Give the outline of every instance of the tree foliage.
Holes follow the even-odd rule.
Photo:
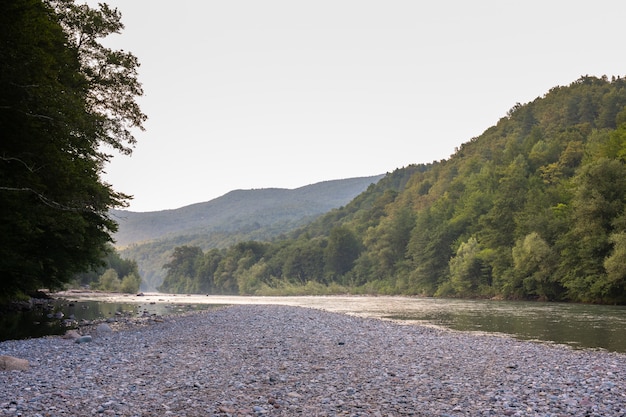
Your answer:
[[[0,127],[3,136],[0,153],[0,287],[6,296],[43,287],[58,288],[71,279],[74,274],[101,262],[116,226],[108,214],[111,208],[124,205],[129,197],[115,191],[99,177],[110,156],[102,151],[103,144],[125,152],[130,152],[134,140],[131,129],[141,127],[145,117],[133,100],[143,93],[136,77],[137,62],[131,54],[112,52],[98,44],[98,39],[122,28],[119,13],[102,4],[96,11],[69,1],[16,0],[0,4]],[[87,14],[91,20],[85,24]]]

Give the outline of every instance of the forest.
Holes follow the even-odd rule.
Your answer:
[[[164,267],[168,273],[159,290],[180,293],[242,294],[391,294],[473,298],[516,299],[626,304],[626,81],[620,77],[583,76],[569,85],[556,87],[530,103],[514,105],[496,124],[462,145],[448,159],[400,168],[384,177],[348,204],[321,217],[310,224],[270,242],[250,241],[237,243],[227,248],[206,250],[193,246],[178,246]]]

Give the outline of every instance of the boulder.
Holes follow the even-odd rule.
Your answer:
[[[26,370],[29,368],[29,363],[27,360],[21,359],[15,357],[0,355],[0,371]]]

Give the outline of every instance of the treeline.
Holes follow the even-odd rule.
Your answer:
[[[196,247],[179,247],[165,267],[168,272],[161,291],[247,294],[348,292],[378,294],[413,294],[455,297],[487,297],[607,303],[626,303],[626,80],[585,76],[566,87],[557,87],[528,104],[515,106],[495,125],[463,145],[448,159],[426,165],[411,166],[395,171],[342,208],[333,211],[286,238],[270,243],[250,242],[237,244],[227,249],[204,252]]]
[[[251,224],[243,225],[237,231],[209,231],[169,236],[147,242],[134,244],[120,250],[120,254],[126,258],[133,259],[137,261],[146,291],[153,291],[162,283],[166,273],[162,268],[169,260],[176,247],[183,246],[194,246],[206,250],[214,248],[223,249],[244,241],[254,240],[263,241],[269,241],[282,234],[287,230],[292,230],[296,228],[288,221],[267,225]],[[300,226],[308,219],[301,219]]]

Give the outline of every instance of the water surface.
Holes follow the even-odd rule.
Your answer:
[[[525,302],[399,297],[345,296],[260,297],[148,294],[143,297],[125,295],[68,293],[62,295],[68,300],[60,304],[59,308],[66,317],[72,315],[78,320],[83,318],[90,320],[121,315],[169,314],[224,305],[243,304],[279,304],[321,309],[364,317],[392,320],[409,325],[415,324],[444,327],[455,330],[504,334],[521,339],[563,344],[576,348],[595,348],[626,353],[626,306],[607,306],[561,303]],[[38,325],[44,328],[54,324]],[[32,317],[25,320],[34,321]]]

